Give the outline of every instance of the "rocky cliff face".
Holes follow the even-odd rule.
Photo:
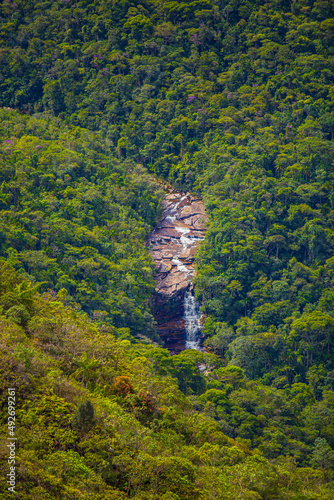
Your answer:
[[[198,198],[170,189],[163,202],[163,213],[161,221],[149,236],[150,251],[157,268],[155,295],[153,299],[153,309],[158,325],[158,333],[165,342],[165,347],[169,348],[171,352],[179,352],[185,348],[185,325],[183,317],[184,311],[184,295],[191,285],[191,280],[195,273],[194,262],[194,257],[198,243],[204,238],[205,224],[207,219],[203,202]]]

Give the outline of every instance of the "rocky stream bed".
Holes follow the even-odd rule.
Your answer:
[[[192,279],[195,273],[194,260],[197,245],[204,237],[206,218],[204,203],[197,197],[174,190],[169,189],[163,202],[163,214],[159,223],[149,236],[150,251],[157,268],[155,294],[153,300],[153,307],[155,318],[158,324],[158,333],[171,353],[176,353],[188,348],[200,349],[201,316],[199,310],[199,306],[193,294]]]

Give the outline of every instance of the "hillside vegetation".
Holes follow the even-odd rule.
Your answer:
[[[0,164],[0,281],[2,424],[5,438],[7,387],[17,387],[17,496],[26,499],[90,499],[185,500],[261,499],[326,500],[333,499],[334,433],[334,289],[333,173],[334,169],[334,6],[331,0],[306,0],[261,2],[205,0],[185,1],[63,0],[48,2],[5,0],[0,7]],[[196,294],[205,315],[204,335],[208,353],[188,351],[172,357],[160,347],[149,302],[154,289],[154,269],[144,241],[160,216],[161,179],[203,197],[209,217],[207,235],[197,254]],[[12,499],[4,481],[1,495]],[[8,451],[4,440],[1,455]],[[5,460],[1,478],[7,473]]]

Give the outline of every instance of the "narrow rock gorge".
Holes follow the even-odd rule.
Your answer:
[[[163,203],[163,214],[159,223],[149,236],[150,251],[157,268],[155,293],[153,299],[153,310],[158,326],[158,332],[166,347],[172,354],[188,348],[198,349],[200,344],[200,319],[199,306],[194,297],[192,281],[195,272],[194,263],[194,257],[198,243],[204,239],[205,225],[207,219],[204,204],[200,198],[171,189],[168,190]]]

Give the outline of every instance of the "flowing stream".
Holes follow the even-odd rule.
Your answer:
[[[186,349],[193,349],[200,350],[200,333],[202,328],[201,321],[201,314],[199,310],[199,305],[192,291],[193,290],[187,290],[184,297],[184,315],[186,334]]]
[[[193,196],[189,193],[183,193],[165,186],[167,193],[162,204],[163,208],[162,218],[150,235],[148,241],[150,252],[157,268],[155,294],[153,302],[154,315],[158,325],[158,332],[171,354],[179,352],[185,349],[200,349],[201,331],[201,315],[199,311],[199,305],[195,298],[192,287],[192,279],[195,273],[194,260],[196,249],[200,241],[204,239],[206,218],[204,203],[200,198]]]

